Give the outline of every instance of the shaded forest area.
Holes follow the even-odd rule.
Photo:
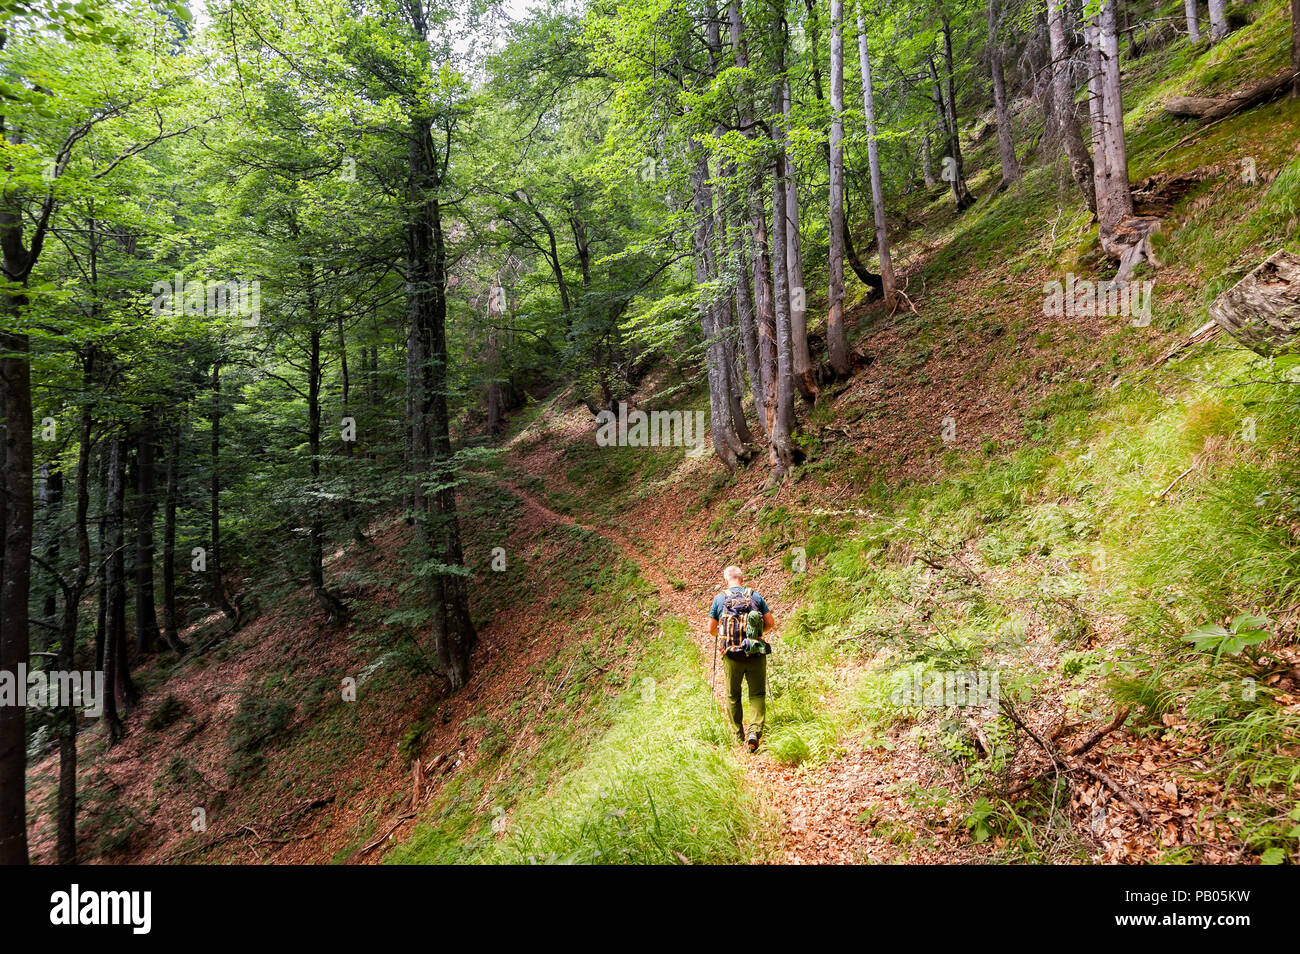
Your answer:
[[[965,860],[1295,861],[1300,738],[1294,423],[1300,194],[1300,0],[1229,3],[1018,0],[650,0],[531,4],[224,0],[208,5],[19,1],[0,5],[3,309],[0,315],[0,567],[0,862],[114,860],[218,860],[251,824],[207,830],[259,782],[276,779],[275,829],[294,832],[332,804],[330,827],[261,839],[272,860],[394,860],[941,861],[954,843]],[[774,725],[762,758],[746,769],[725,748],[689,636],[728,562],[743,562],[790,609],[787,675],[774,680]],[[315,732],[313,744],[396,760],[329,789],[274,775],[265,753]],[[997,711],[935,715],[899,690],[934,669],[1002,673]],[[68,695],[16,701],[29,672],[100,675],[99,711]],[[654,773],[665,814],[643,838],[641,798],[611,810],[607,794],[624,771]],[[528,685],[527,711],[573,705],[571,725],[546,738],[496,680]],[[379,713],[334,715],[379,670],[389,701]],[[902,785],[891,816],[844,773]],[[756,798],[752,825],[697,812]],[[647,635],[652,650],[613,651],[598,632]],[[115,757],[152,773],[126,800]],[[624,812],[593,855],[589,820]],[[707,450],[681,439],[694,413],[707,423]],[[639,445],[628,408],[665,428]],[[1196,780],[1173,779],[1164,758],[1197,760]],[[207,731],[209,763],[175,753]],[[558,786],[565,816],[528,807]],[[660,739],[658,763],[620,732]],[[673,705],[635,685],[679,686]],[[599,426],[618,419],[617,447],[605,447]],[[842,834],[817,843],[809,817]],[[292,657],[323,666],[291,677]]]

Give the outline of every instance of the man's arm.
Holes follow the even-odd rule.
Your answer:
[[[765,634],[775,628],[776,624],[774,616],[770,611],[763,616],[764,628],[764,634]]]

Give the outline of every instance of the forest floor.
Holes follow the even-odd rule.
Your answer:
[[[784,765],[763,747],[751,756],[739,742],[734,747],[756,799],[778,822],[758,854],[770,862],[786,864],[887,863],[905,858],[910,863],[975,861],[992,857],[994,844],[975,845],[959,830],[960,817],[938,821],[907,800],[907,793],[936,784],[940,778],[905,733],[896,733],[887,747],[850,745],[837,757],[815,767]],[[613,528],[607,523],[581,521],[551,508],[543,499],[514,482],[508,487],[540,521],[580,526],[609,540],[654,587],[661,614],[686,619],[720,711],[726,711],[725,687],[712,668],[713,644],[706,627],[709,604],[720,587],[721,569],[736,557],[707,539],[707,521],[684,512],[689,495],[664,491],[653,495]],[[547,422],[547,439],[535,442],[527,457],[506,460],[510,468],[542,478],[543,484],[562,489],[573,500],[575,488],[567,485],[559,462],[565,444],[556,441],[555,420]],[[775,559],[763,577],[763,593],[779,618],[795,608],[781,605],[785,588]],[[574,412],[560,428],[575,440],[590,439],[583,431],[580,412]],[[899,842],[911,845],[918,829],[934,836],[925,849],[900,850]],[[775,651],[768,666],[782,666],[779,627],[773,636]],[[777,700],[769,700],[769,718],[776,715]],[[864,813],[870,814],[872,825],[864,824]],[[846,684],[853,673],[842,673]]]
[[[848,316],[864,366],[798,411],[809,463],[772,491],[761,458],[736,475],[672,448],[596,448],[593,420],[573,389],[561,387],[515,415],[496,461],[475,475],[460,497],[478,639],[470,685],[449,695],[426,645],[405,549],[411,530],[393,516],[369,527],[367,544],[339,546],[326,577],[356,611],[345,625],[328,626],[300,580],[264,587],[245,627],[200,656],[149,658],[135,668],[144,702],[126,717],[127,738],[108,751],[93,724],[80,735],[83,855],[108,862],[379,862],[547,859],[825,863],[1253,861],[1294,857],[1300,733],[1300,525],[1294,504],[1295,380],[1219,338],[1180,349],[1214,295],[1300,231],[1300,102],[1280,100],[1195,130],[1160,113],[1159,99],[1173,92],[1226,90],[1276,70],[1286,12],[1277,5],[1267,19],[1210,52],[1175,44],[1126,71],[1133,174],[1171,176],[1254,160],[1258,183],[1216,173],[1170,201],[1161,235],[1156,320],[1141,328],[1113,316],[1043,315],[1044,284],[1068,271],[1096,278],[1109,272],[1061,161],[1043,161],[1017,187],[995,195],[993,138],[971,144],[977,205],[958,217],[941,191],[912,197],[897,234],[896,259],[917,313],[858,307]],[[706,611],[727,563],[742,564],[779,619],[769,662],[768,736],[755,756],[729,739],[712,670]],[[1067,783],[1031,737],[1000,718],[889,705],[891,681],[920,663],[935,668],[996,667],[1024,725],[1060,749],[1089,740],[1120,711],[1129,718],[1078,755]],[[1214,655],[1189,648],[1186,633],[1241,611],[1270,617],[1266,654]],[[629,398],[635,406],[703,407],[696,363],[662,367]],[[50,861],[57,758],[46,750],[30,767],[33,859]],[[635,688],[647,679],[673,688],[655,700]],[[753,825],[718,816],[743,800]],[[509,555],[508,573],[488,568],[496,548]],[[356,702],[339,699],[344,678],[356,679]],[[1259,680],[1260,698],[1241,698],[1243,680]],[[221,625],[197,622],[191,641]]]

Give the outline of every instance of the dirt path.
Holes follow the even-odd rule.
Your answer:
[[[900,846],[875,836],[863,821],[864,812],[890,808],[897,784],[923,779],[916,766],[879,749],[867,751],[857,744],[820,767],[808,769],[780,764],[763,749],[752,755],[737,744],[749,787],[779,819],[778,841],[769,861],[788,864],[885,862],[899,860],[937,860],[929,852],[901,851]],[[656,552],[665,548],[557,512],[530,492],[510,482],[507,487],[532,514],[547,521],[582,528],[605,539],[637,565],[643,577],[653,584],[665,613],[687,618],[707,676],[712,662],[712,640],[701,624],[714,591],[708,567],[725,565],[724,557],[681,545],[672,552]],[[714,690],[720,708],[726,703],[721,683]],[[693,567],[688,562],[692,552],[698,557]]]

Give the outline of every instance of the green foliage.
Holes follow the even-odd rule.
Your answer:
[[[730,742],[732,736],[699,673],[696,651],[682,620],[669,620],[662,633],[627,648],[640,656],[627,687],[598,703],[597,711],[577,720],[562,713],[542,737],[541,750],[527,753],[527,770],[536,780],[520,787],[502,784],[494,770],[490,788],[479,788],[484,777],[463,778],[453,785],[412,839],[389,859],[396,862],[465,860],[512,863],[698,863],[754,860],[767,822],[743,783]],[[598,670],[570,671],[568,678],[580,691],[601,677]],[[499,742],[489,742],[491,758],[522,758],[516,748],[506,753]],[[548,777],[548,764],[562,770]]]
[[[1264,627],[1268,625],[1269,620],[1243,613],[1233,618],[1227,628],[1217,623],[1207,623],[1194,630],[1182,639],[1192,643],[1198,650],[1212,653],[1217,661],[1222,654],[1235,655],[1248,647],[1256,646],[1268,639],[1270,634]]]
[[[247,694],[242,697],[231,719],[227,737],[227,746],[231,754],[228,767],[233,778],[240,778],[255,774],[263,765],[265,750],[284,741],[284,735],[293,719],[294,705],[286,700],[273,699]]]

